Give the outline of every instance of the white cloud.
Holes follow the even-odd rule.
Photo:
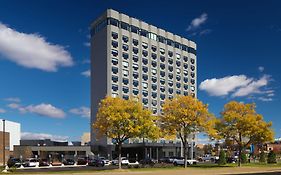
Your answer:
[[[83,107],[78,108],[74,108],[69,110],[69,112],[73,114],[80,115],[80,116],[90,118],[90,108],[82,106]]]
[[[63,46],[52,44],[46,41],[45,38],[37,34],[28,34],[17,31],[5,25],[0,22],[0,52],[4,57],[4,59],[7,59],[20,65],[29,68],[34,68],[39,69],[45,71],[53,72],[57,70],[59,66],[73,66],[73,60],[69,52],[65,50]]]
[[[21,101],[20,98],[16,97],[12,97],[8,98],[3,99],[6,101],[19,103]]]
[[[44,139],[50,139],[54,141],[66,141],[70,138],[67,136],[54,135],[43,133],[36,133],[26,132],[22,132],[21,135],[21,139],[24,140],[32,140],[41,139],[39,140]]]
[[[264,71],[264,67],[263,66],[259,66],[258,69],[261,73],[262,72]]]
[[[81,75],[84,75],[86,77],[90,77],[91,75],[91,71],[89,70],[87,70],[81,73]]]
[[[6,112],[7,111],[1,108],[0,109],[0,114],[3,113],[4,113]]]
[[[265,93],[259,88],[267,86],[268,85],[270,77],[266,75],[265,75],[258,80],[254,81],[253,81],[245,86],[238,89],[232,96],[235,97],[240,97],[245,96],[256,93]]]
[[[252,79],[250,78],[248,78],[244,75],[236,75],[232,76],[228,76],[223,78],[216,79],[218,78],[209,79],[202,81],[199,87],[201,91],[202,90],[206,91],[212,96],[223,96],[227,95],[232,92],[239,87],[245,86],[246,85],[252,81]]]
[[[192,21],[189,26],[188,25],[187,31],[192,31],[198,28],[207,21],[208,17],[209,16],[205,13],[202,14],[198,17],[192,20]]]
[[[35,105],[21,106],[20,104],[14,103],[10,103],[12,104],[8,104],[7,106],[13,109],[17,109],[18,110],[22,113],[28,113],[26,112],[33,113],[43,116],[54,118],[64,118],[65,116],[65,112],[63,110],[56,107],[50,104],[40,103],[42,104]]]
[[[90,42],[84,42],[83,45],[87,47],[90,47],[91,43],[90,45]]]
[[[271,98],[263,97],[259,97],[258,99],[265,102],[273,101],[273,99]]]

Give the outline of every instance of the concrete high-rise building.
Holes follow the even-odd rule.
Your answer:
[[[91,24],[91,119],[91,123],[94,123],[97,111],[100,100],[106,96],[120,97],[126,99],[130,97],[139,97],[144,106],[152,110],[154,114],[161,114],[162,106],[166,98],[172,98],[178,95],[190,95],[197,96],[196,51],[196,44],[192,41],[149,24],[145,22],[118,12],[109,8]],[[95,135],[92,129],[91,134],[91,144],[100,151],[104,148],[108,150],[109,146],[112,145],[112,140],[107,138],[96,140]],[[135,140],[130,140],[129,143],[139,143]],[[167,141],[159,140],[159,144],[163,144]],[[171,150],[164,154],[172,155]]]

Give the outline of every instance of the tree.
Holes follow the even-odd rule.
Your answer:
[[[221,165],[225,165],[226,163],[226,154],[224,150],[221,150],[219,156],[219,160],[218,164]]]
[[[241,158],[241,163],[243,164],[248,163],[248,160],[247,155],[243,152],[242,151]]]
[[[263,120],[263,115],[256,113],[255,108],[256,108],[255,104],[248,104],[240,103],[235,101],[231,101],[224,106],[224,110],[221,113],[222,116],[220,120],[217,120],[216,126],[218,138],[229,139],[233,140],[238,146],[239,155],[238,166],[241,166],[241,159],[242,151],[251,144],[255,144],[262,143],[273,140],[273,132],[271,128],[271,122],[268,123]]]
[[[210,144],[206,144],[203,146],[204,154],[212,154],[213,150],[213,146]]]
[[[185,169],[187,166],[187,155],[188,139],[189,135],[198,132],[202,131],[211,132],[213,131],[214,117],[208,111],[208,106],[203,103],[197,99],[191,96],[178,96],[173,99],[166,99],[163,108],[164,115],[161,116],[161,120],[163,132],[167,134],[165,135],[170,135],[179,136],[183,144],[184,154],[184,159]]]
[[[118,97],[116,98],[111,97],[107,97],[101,101],[96,117],[96,120],[93,126],[97,134],[97,139],[105,136],[114,139],[118,148],[119,164],[119,169],[121,169],[121,151],[123,142],[124,142],[130,138],[140,137],[141,136],[145,136],[153,139],[158,137],[154,134],[157,130],[157,126],[154,121],[158,119],[151,115],[151,111],[144,109],[141,103],[136,100],[131,99],[127,100],[122,99]]]
[[[267,163],[272,164],[277,163],[276,158],[276,154],[272,151],[270,151],[268,155]]]

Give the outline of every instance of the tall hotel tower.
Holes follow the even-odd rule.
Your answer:
[[[145,22],[118,12],[109,8],[91,24],[91,127],[95,120],[98,107],[100,100],[106,96],[120,97],[125,99],[136,96],[141,100],[144,106],[152,110],[154,114],[161,114],[162,106],[165,99],[175,97],[177,94],[182,95],[190,95],[197,96],[196,51],[196,44],[192,41],[151,25]],[[94,151],[105,152],[108,154],[112,154],[112,139],[106,138],[96,140],[92,127],[91,128],[91,141]],[[153,144],[158,148],[157,153],[159,151],[166,156],[178,154],[176,147],[180,147],[178,142],[160,140]],[[138,146],[138,140],[129,140],[128,147]],[[152,153],[155,147],[149,147],[149,141],[147,141],[148,147],[148,152]],[[164,146],[167,146],[166,153]]]

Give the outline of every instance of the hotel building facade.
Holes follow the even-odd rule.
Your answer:
[[[188,95],[197,96],[197,75],[196,44],[192,41],[146,23],[146,22],[128,16],[111,9],[108,9],[91,24],[91,143],[94,152],[103,152],[109,155],[114,151],[113,141],[107,137],[96,140],[94,131],[92,128],[92,123],[94,123],[100,100],[106,96],[119,97],[126,99],[130,97],[138,97],[146,108],[151,109],[154,115],[158,115],[162,113],[162,106],[165,99],[174,97],[177,95]],[[147,147],[145,155],[147,154],[156,158],[167,156],[174,156],[179,155],[180,149],[180,140],[170,141],[162,139],[156,142],[146,141]],[[124,146],[127,150],[127,154],[134,154],[131,150],[143,142],[137,139],[130,139]]]

